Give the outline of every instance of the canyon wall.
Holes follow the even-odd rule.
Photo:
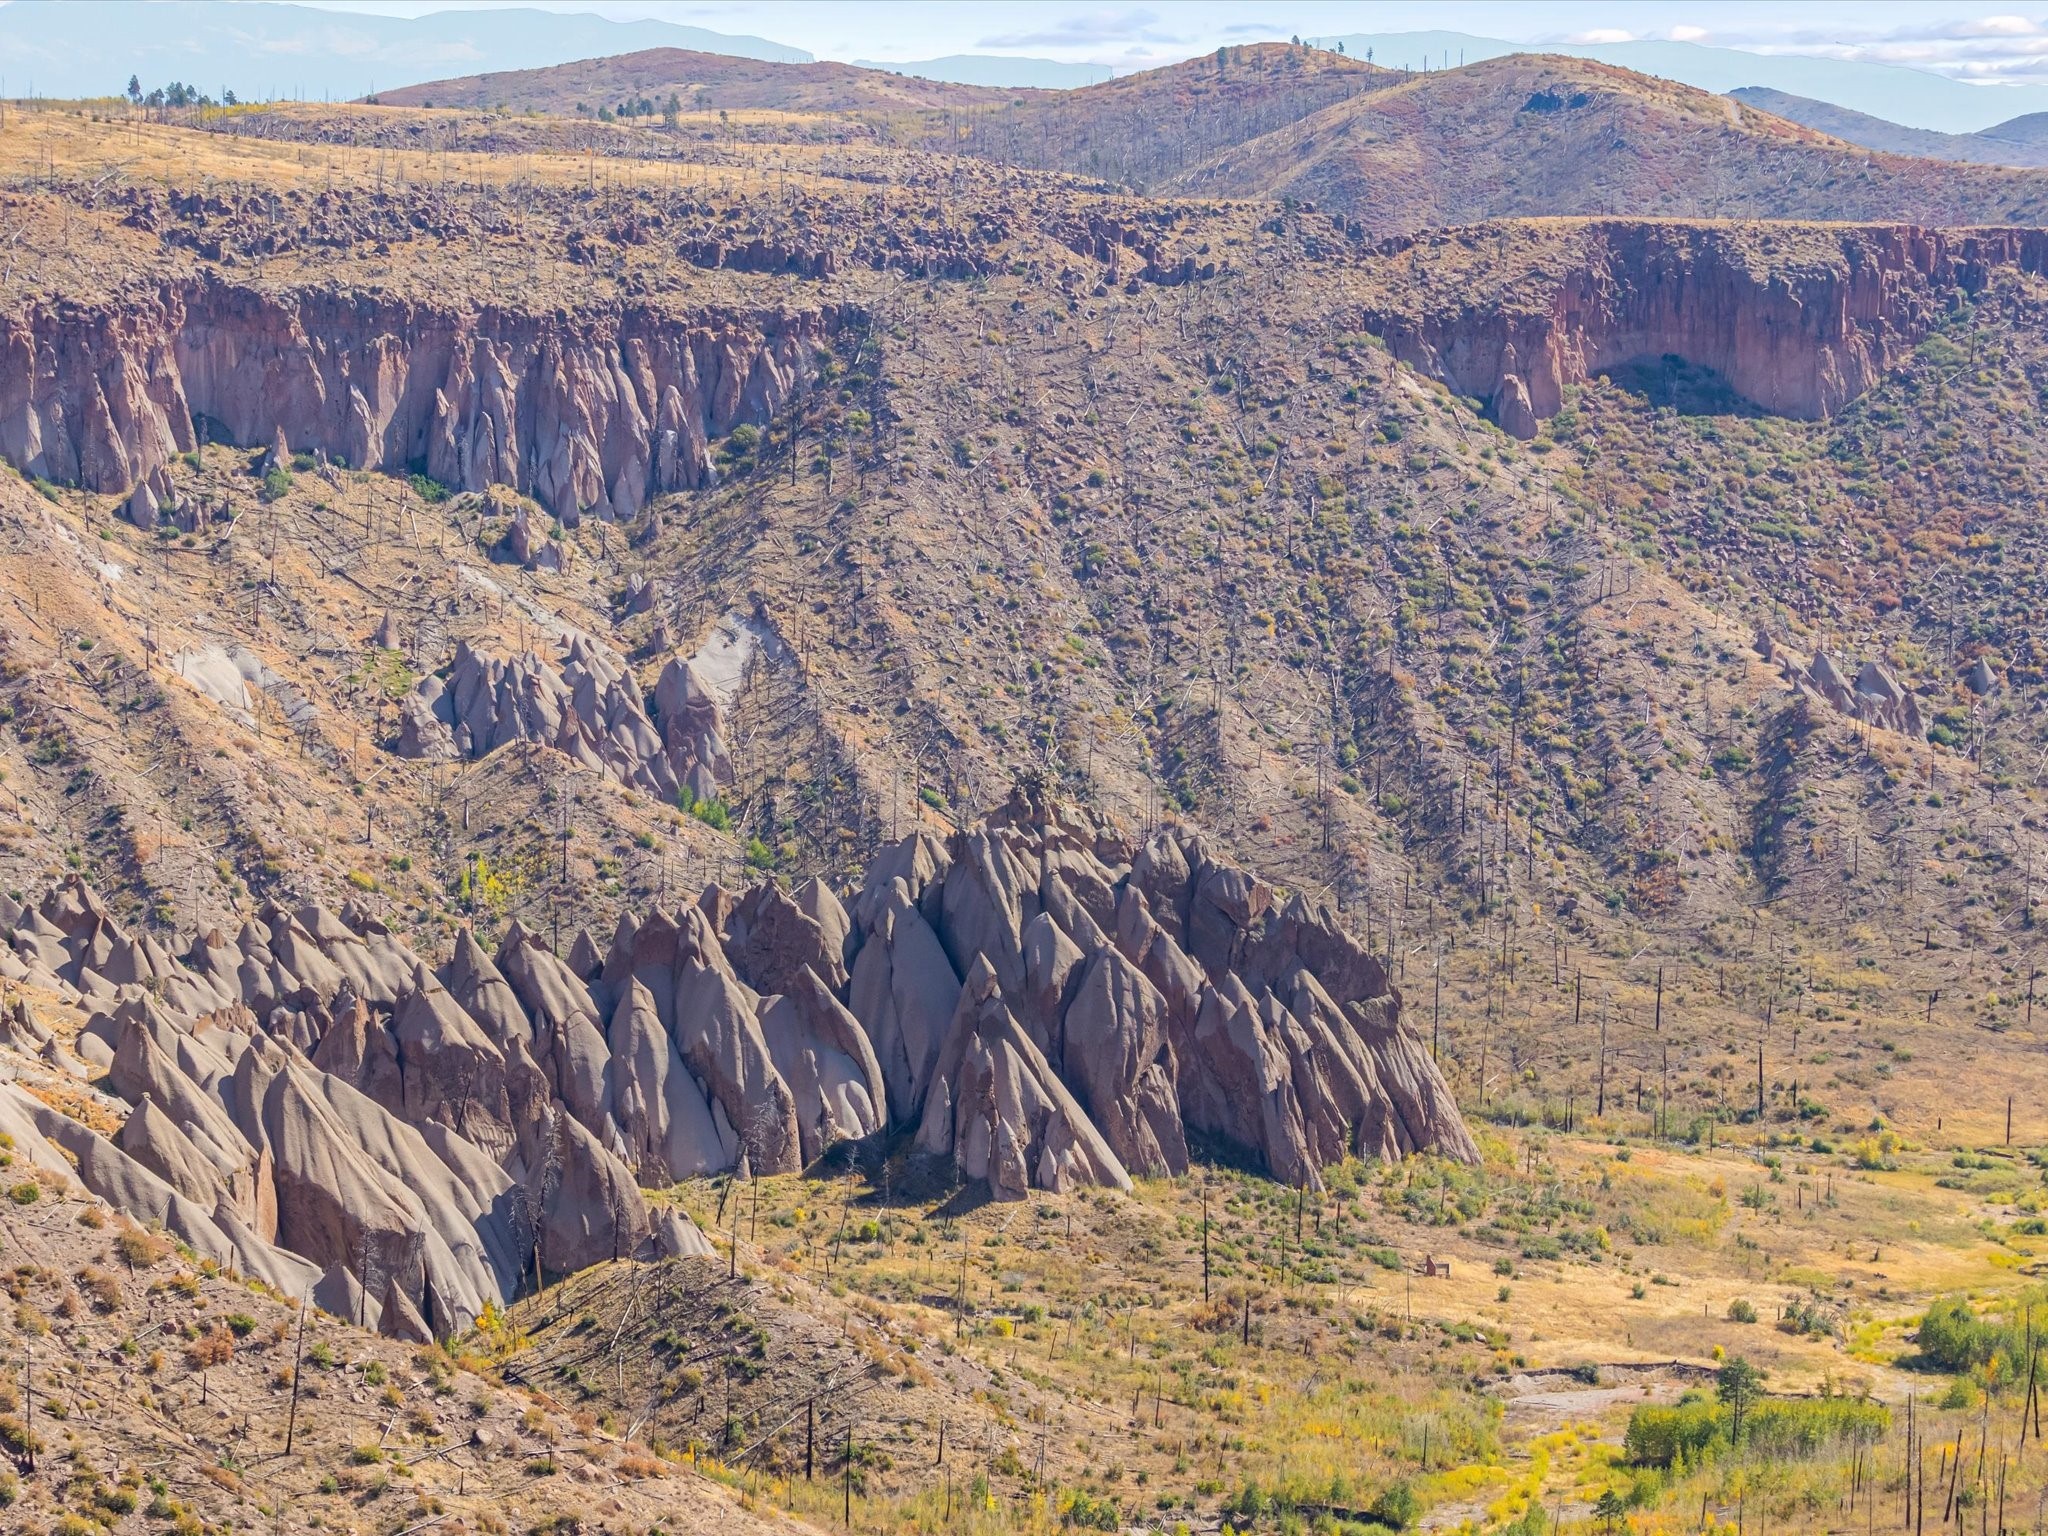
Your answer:
[[[440,310],[398,300],[324,292],[277,294],[206,280],[166,286],[115,310],[55,302],[0,321],[0,453],[31,475],[106,493],[127,493],[175,454],[195,447],[202,416],[210,436],[246,446],[270,445],[280,433],[293,451],[321,451],[353,468],[419,471],[456,490],[512,484],[564,519],[630,516],[658,493],[699,488],[713,476],[710,443],[742,423],[762,423],[803,384],[813,356],[846,318],[834,305],[794,311],[720,312],[680,319],[642,308],[541,316],[492,307]]]
[[[1467,396],[1481,399],[1504,429],[1524,439],[1561,406],[1565,389],[1622,366],[1673,357],[1719,374],[1740,396],[1773,413],[1809,419],[1830,415],[1868,390],[1928,334],[1955,296],[1974,294],[2002,267],[2037,273],[2048,267],[2048,232],[2031,229],[1944,231],[1904,226],[1808,227],[1776,234],[1766,225],[1590,224],[1573,237],[1567,258],[1500,283],[1496,297],[1477,297],[1469,286],[1453,303],[1369,308],[1363,322],[1399,359]],[[1416,242],[1403,240],[1381,247],[1388,256],[1410,250]]]

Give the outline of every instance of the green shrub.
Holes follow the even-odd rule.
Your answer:
[[[1408,1482],[1400,1481],[1390,1485],[1377,1496],[1369,1511],[1376,1520],[1393,1529],[1406,1529],[1420,1514],[1420,1501]]]
[[[1745,1298],[1736,1298],[1729,1303],[1726,1313],[1727,1321],[1751,1325],[1757,1321],[1758,1315],[1755,1306]]]
[[[1797,1459],[1838,1444],[1870,1445],[1883,1436],[1891,1420],[1886,1406],[1864,1399],[1836,1397],[1815,1399],[1758,1399],[1744,1409],[1741,1422],[1743,1443],[1772,1459]],[[1650,1467],[1695,1466],[1729,1448],[1734,1417],[1731,1406],[1693,1391],[1672,1406],[1642,1405],[1632,1413],[1624,1441],[1625,1458],[1634,1465]]]
[[[1919,1351],[1924,1360],[1936,1368],[1952,1372],[1966,1371],[1989,1360],[1997,1350],[1999,1330],[1976,1316],[1964,1297],[1939,1297],[1928,1307],[1918,1330]]]
[[[1122,1524],[1119,1506],[1110,1498],[1094,1496],[1083,1490],[1075,1490],[1061,1510],[1061,1523],[1064,1527],[1108,1531],[1118,1531]]]
[[[1724,1415],[1719,1406],[1692,1393],[1688,1398],[1673,1406],[1642,1405],[1632,1413],[1623,1445],[1627,1460],[1639,1466],[1669,1467],[1681,1460],[1693,1465],[1725,1430]]]
[[[1815,1399],[1769,1399],[1759,1402],[1745,1415],[1744,1441],[1762,1452],[1766,1460],[1807,1457],[1836,1444],[1870,1445],[1882,1437],[1890,1425],[1890,1411],[1885,1405],[1864,1399],[1838,1397]]]

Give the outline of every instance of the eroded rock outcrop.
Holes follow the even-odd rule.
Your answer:
[[[1379,963],[1299,896],[1284,901],[1254,875],[1217,858],[1197,833],[1167,827],[1138,845],[1073,808],[1020,792],[1002,811],[940,845],[921,834],[879,857],[853,909],[858,929],[848,998],[875,1046],[895,1121],[918,1128],[919,1144],[1002,1192],[1186,1169],[1191,1131],[1235,1143],[1289,1183],[1317,1184],[1321,1169],[1352,1154],[1390,1158],[1425,1149],[1468,1160],[1478,1155],[1443,1078],[1399,1023],[1399,1000]]]
[[[724,1171],[786,1173],[893,1128],[1000,1198],[1186,1171],[1191,1136],[1229,1141],[1289,1183],[1313,1185],[1334,1161],[1428,1150],[1469,1160],[1477,1153],[1435,1064],[1404,1027],[1383,967],[1322,912],[1220,858],[1195,832],[1165,827],[1140,843],[1047,796],[1019,793],[998,813],[943,840],[923,831],[880,853],[850,905],[821,884],[705,890],[692,906],[622,917],[606,951],[580,935],[569,960],[515,922],[493,954],[467,932],[437,968],[362,913],[268,904],[232,937],[203,933],[179,956],[147,934],[130,934],[76,877],[31,908],[10,904],[11,962],[95,1010],[77,1045],[132,1108],[112,1139],[0,1092],[0,1128],[61,1146],[87,1186],[141,1219],[160,1221],[212,1258],[289,1290],[320,1294],[401,1336],[448,1334],[516,1293],[534,1272],[709,1247],[673,1206],[651,1212],[642,1188]],[[0,1031],[0,1048],[42,1058],[52,1040],[18,1009]]]
[[[316,1295],[387,1331],[429,1338],[466,1328],[487,1304],[507,1301],[536,1269],[559,1274],[606,1257],[703,1249],[678,1211],[655,1224],[641,1196],[613,1108],[611,1051],[590,1023],[596,1004],[584,983],[516,926],[494,960],[466,933],[439,973],[362,915],[267,906],[230,941],[208,932],[179,959],[149,937],[127,934],[85,883],[72,879],[36,907],[12,913],[13,954],[30,957],[49,983],[100,1005],[77,1042],[133,1109],[111,1140],[37,1105],[88,1188],[140,1220],[161,1222],[208,1258],[294,1293]],[[5,1046],[35,1056],[49,1044],[29,1023],[10,1019]],[[647,1074],[629,1054],[620,1091],[631,1100]],[[713,1137],[691,1173],[730,1164]],[[710,1119],[693,1083],[685,1097]],[[649,1159],[666,1181],[669,1157]]]
[[[1788,654],[1779,656],[1784,676],[1793,689],[1863,723],[1908,735],[1917,740],[1925,739],[1930,723],[1921,699],[1904,686],[1890,668],[1875,660],[1863,662],[1852,681],[1833,657],[1822,650],[1804,667]]]
[[[724,719],[717,698],[681,657],[670,662],[654,691],[661,727],[649,716],[642,693],[620,657],[592,636],[570,629],[552,657],[530,650],[512,656],[489,655],[461,641],[445,674],[424,676],[401,704],[396,750],[403,757],[446,760],[479,759],[505,746],[524,741],[548,746],[623,784],[671,801],[684,786],[700,799],[715,799],[733,776],[723,739]]]

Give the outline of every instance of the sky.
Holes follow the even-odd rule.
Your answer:
[[[2035,0],[2032,10],[1952,0],[1556,0],[1159,0],[1153,3],[1097,4],[1057,0],[721,0],[317,0],[329,8],[413,15],[451,9],[519,4],[593,12],[620,20],[658,19],[771,38],[827,59],[905,61],[959,53],[1012,53],[1101,65],[1122,72],[1172,62],[1226,44],[1259,38],[1432,30],[1467,32],[1525,44],[1614,42],[1642,39],[1694,42],[1775,54],[1802,54],[1908,66],[1976,84],[2048,84],[2048,0]]]

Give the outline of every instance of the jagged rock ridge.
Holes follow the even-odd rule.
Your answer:
[[[684,785],[699,799],[714,799],[733,778],[719,698],[688,659],[672,657],[656,681],[654,700],[659,726],[621,658],[600,640],[570,629],[562,635],[558,660],[532,650],[510,657],[492,657],[461,641],[446,674],[423,677],[401,704],[396,750],[403,757],[450,760],[479,759],[512,742],[527,741],[549,746],[620,783],[672,800]]]
[[[1137,842],[1070,807],[1020,792],[997,814],[944,840],[922,831],[883,851],[850,908],[820,882],[705,890],[694,906],[622,918],[606,949],[581,934],[567,960],[516,922],[491,954],[467,930],[437,968],[360,911],[269,905],[232,936],[206,932],[176,957],[151,934],[128,932],[76,876],[32,908],[0,907],[0,976],[73,997],[93,1012],[72,1057],[21,1008],[0,1043],[80,1079],[104,1074],[127,1118],[110,1141],[12,1087],[0,1091],[0,1129],[69,1153],[85,1186],[140,1219],[159,1221],[210,1257],[396,1333],[424,1336],[462,1327],[533,1274],[655,1251],[709,1251],[685,1218],[651,1209],[642,1189],[716,1171],[795,1172],[834,1145],[898,1129],[1001,1199],[1186,1171],[1190,1134],[1236,1145],[1289,1183],[1316,1185],[1321,1169],[1350,1155],[1391,1158],[1422,1149],[1471,1160],[1477,1151],[1433,1062],[1399,1020],[1399,1000],[1380,965],[1322,913],[1218,858],[1196,832],[1166,827]]]

